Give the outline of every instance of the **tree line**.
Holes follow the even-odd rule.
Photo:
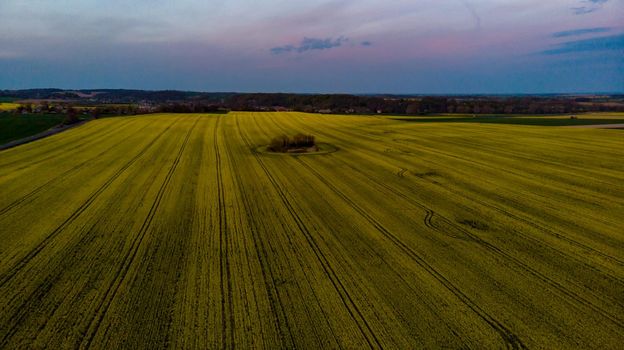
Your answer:
[[[80,114],[88,114],[94,117],[113,115],[128,115],[150,113],[214,113],[230,111],[295,111],[315,113],[352,114],[384,114],[409,115],[451,113],[473,114],[558,114],[592,112],[624,112],[624,95],[596,95],[576,96],[554,95],[518,96],[423,96],[320,94],[260,93],[201,93],[169,91],[114,90],[69,92],[61,90],[44,89],[38,90],[0,91],[0,98],[30,98],[36,102],[23,104],[17,113],[65,113],[70,106],[78,108]],[[36,98],[61,97],[69,98],[67,100],[49,99],[36,100]]]
[[[450,113],[475,114],[546,114],[577,113],[595,111],[624,111],[624,98],[620,96],[614,97],[567,97],[563,96],[545,97],[538,96],[484,97],[438,97],[434,96],[416,97],[397,97],[342,95],[264,94],[243,94],[233,96],[227,99],[225,107],[235,110],[277,110],[284,109],[305,112],[349,114],[404,114],[408,115]]]

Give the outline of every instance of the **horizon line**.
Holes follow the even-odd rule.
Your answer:
[[[0,88],[0,92],[11,92],[39,90],[54,90],[70,92],[75,91],[81,92],[86,91],[94,92],[99,91],[132,91],[155,92],[179,92],[192,93],[215,94],[285,94],[308,95],[343,95],[366,96],[526,96],[545,95],[572,96],[595,95],[617,95],[624,94],[624,91],[591,91],[569,92],[470,92],[436,93],[419,92],[415,93],[406,92],[402,93],[381,92],[364,92],[360,93],[350,92],[305,92],[283,91],[242,91],[196,90],[174,89],[148,89],[126,88],[69,88],[47,87],[34,87],[32,88],[26,88],[12,89]]]

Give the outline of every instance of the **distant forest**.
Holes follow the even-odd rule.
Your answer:
[[[238,111],[296,111],[316,113],[355,114],[386,114],[409,115],[451,113],[474,114],[551,114],[576,113],[600,111],[624,112],[624,95],[593,94],[573,95],[470,95],[465,96],[377,95],[321,94],[265,93],[214,93],[175,91],[113,90],[107,89],[87,90],[35,89],[28,90],[0,90],[0,100],[14,100],[29,105],[30,110],[38,110],[37,106],[43,104],[69,104],[73,106],[95,106],[113,114],[117,108],[125,114],[163,112],[209,112],[233,110]]]

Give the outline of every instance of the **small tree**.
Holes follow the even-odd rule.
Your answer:
[[[299,148],[304,147],[310,147],[314,146],[315,142],[315,139],[313,135],[298,134],[293,137],[293,138],[290,143],[291,143],[291,147]]]
[[[68,125],[73,124],[79,122],[78,114],[76,109],[72,107],[69,107],[67,111],[67,114],[63,124]]]
[[[282,136],[274,137],[271,141],[271,142],[269,146],[269,150],[275,152],[282,152],[286,151],[289,145],[289,140],[288,136],[284,135],[280,135]]]

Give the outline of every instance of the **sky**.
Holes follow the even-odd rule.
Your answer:
[[[332,93],[381,93],[412,94],[624,92],[624,0],[351,0],[333,1],[319,0],[297,1],[275,0],[0,0],[0,89],[11,89],[52,87],[70,89],[120,88],[158,90],[166,89],[208,91]]]

